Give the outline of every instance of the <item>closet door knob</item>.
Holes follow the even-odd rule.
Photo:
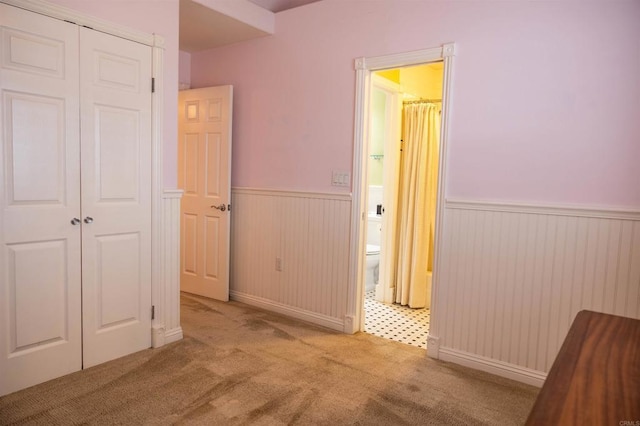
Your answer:
[[[75,225],[79,225],[81,222],[79,218],[73,218],[70,222],[71,224],[75,226]]]
[[[89,216],[88,216],[84,218],[84,222],[87,224],[89,224],[93,222],[93,218]]]
[[[219,210],[223,212],[226,211],[226,206],[225,204],[221,204],[218,206],[213,205],[210,207]]]

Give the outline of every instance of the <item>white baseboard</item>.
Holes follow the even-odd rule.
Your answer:
[[[165,343],[165,328],[161,326],[156,326],[152,327],[152,348],[157,348],[163,346]]]
[[[439,337],[429,334],[428,333],[427,340],[427,355],[432,358],[437,359],[439,359],[440,341]]]
[[[347,334],[353,334],[357,332],[359,328],[356,324],[355,321],[355,317],[352,315],[346,315],[345,318],[344,323],[344,327],[342,331]]]
[[[514,380],[538,387],[542,387],[547,375],[542,372],[517,366],[515,365],[499,361],[469,353],[447,348],[440,347],[438,351],[438,357],[440,360],[454,363],[490,373],[499,376]]]
[[[165,332],[165,336],[164,343],[166,344],[181,340],[183,337],[183,332],[181,327],[177,327],[172,329]]]
[[[345,325],[343,320],[294,307],[289,306],[266,299],[234,291],[230,291],[230,299],[275,312],[318,325],[342,332],[345,330]]]

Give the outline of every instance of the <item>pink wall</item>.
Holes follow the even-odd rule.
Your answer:
[[[164,163],[163,167],[165,188],[176,188],[177,182],[177,104],[178,70],[179,1],[177,0],[48,0],[50,1],[91,16],[129,27],[139,31],[161,35],[165,38],[164,67],[164,80],[165,84],[164,97]]]
[[[326,0],[277,14],[276,35],[192,55],[192,87],[226,84],[235,85],[233,186],[336,192],[341,189],[330,186],[331,169],[350,170],[352,164],[355,74],[353,58],[435,47],[447,42],[456,42],[458,51],[454,70],[447,196],[474,199],[631,207],[640,208],[640,10],[640,1],[595,2],[466,2]]]
[[[179,84],[184,85],[188,87],[190,86],[191,76],[191,57],[190,53],[183,51],[179,51]]]

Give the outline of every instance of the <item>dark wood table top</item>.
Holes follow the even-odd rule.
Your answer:
[[[527,421],[526,425],[591,425],[640,426],[640,320],[582,310],[577,315],[541,390]]]

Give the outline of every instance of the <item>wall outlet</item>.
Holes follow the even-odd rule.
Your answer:
[[[282,259],[280,257],[276,257],[275,262],[275,270],[278,271],[282,271],[283,265]]]

